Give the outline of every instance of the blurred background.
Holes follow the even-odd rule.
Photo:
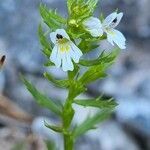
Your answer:
[[[42,91],[56,100],[63,100],[66,96],[66,91],[56,88],[50,84],[43,78],[42,73],[46,70],[43,66],[45,59],[40,50],[40,44],[38,40],[37,31],[38,26],[41,20],[38,9],[41,0],[0,0],[0,56],[5,54],[7,58],[3,70],[0,71],[0,150],[13,150],[47,150],[43,140],[49,141],[54,140],[61,148],[62,142],[60,135],[56,135],[50,130],[45,128],[43,124],[43,120],[46,119],[50,122],[58,122],[57,118],[51,113],[49,111],[38,106],[19,78],[19,74],[22,73]],[[149,11],[150,7],[150,0],[101,0],[96,12],[97,16],[102,11],[106,16],[117,8],[125,14],[117,29],[123,32],[127,39],[127,49],[122,51],[116,62],[108,71],[110,75],[104,80],[98,81],[93,84],[89,85],[88,93],[80,96],[85,97],[95,97],[103,93],[107,96],[113,96],[119,104],[115,111],[112,115],[110,119],[102,123],[96,131],[91,131],[78,140],[76,146],[76,150],[146,150],[150,150],[150,15]],[[48,7],[57,9],[63,16],[67,16],[65,0],[42,0],[42,2],[47,4]],[[89,111],[76,106],[74,107],[79,115],[76,115],[74,119],[74,123],[77,123],[83,120],[89,113]],[[47,68],[47,70],[54,74],[58,78],[65,76],[65,75],[62,71],[51,68]],[[105,47],[111,47],[105,41],[101,46],[102,50]]]

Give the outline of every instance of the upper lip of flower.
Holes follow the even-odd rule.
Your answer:
[[[57,39],[63,39],[63,36],[60,34],[56,34]]]
[[[102,23],[103,28],[109,28],[107,27],[114,28],[120,23],[120,22],[123,16],[123,13],[122,12],[117,14],[117,12],[114,12],[112,13],[106,17]]]

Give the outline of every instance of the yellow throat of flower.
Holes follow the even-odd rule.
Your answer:
[[[69,40],[65,38],[61,39],[58,40],[58,45],[61,52],[67,52],[71,49],[70,48]]]

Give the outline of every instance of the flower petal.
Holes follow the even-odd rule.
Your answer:
[[[109,42],[110,42],[113,46],[115,42],[116,43],[120,49],[125,49],[126,48],[125,44],[126,46],[125,42],[126,40],[124,36],[120,31],[113,29],[110,30],[106,32],[107,34],[107,38]]]
[[[58,45],[55,45],[53,49],[51,54],[50,59],[56,66],[58,69],[61,65],[61,54],[60,54]]]
[[[70,40],[70,38],[64,29],[58,29],[54,32],[51,32],[50,34],[50,38],[53,43],[56,44],[57,40],[56,34],[57,36],[57,34],[62,35],[62,37],[67,39]]]
[[[123,16],[123,15],[122,11],[121,13],[117,14],[117,22],[114,24],[113,28],[115,28],[120,22]]]
[[[73,59],[75,63],[78,63],[81,56],[83,55],[80,49],[72,42],[71,41],[71,45],[69,46],[71,46],[70,55],[72,59]]]
[[[51,32],[50,34],[50,38],[53,43],[55,44],[56,42],[56,32]]]
[[[99,37],[103,35],[103,30],[101,29],[91,29],[93,30],[89,30],[90,34],[94,37]]]
[[[69,71],[67,70],[73,71],[74,68],[73,63],[72,63],[70,54],[67,52],[66,51],[63,55],[62,60],[62,67],[63,71]]]
[[[117,12],[114,12],[112,13],[106,17],[102,24],[103,27],[106,28],[110,26],[113,21],[117,16]]]
[[[89,33],[90,31],[90,34],[94,37],[102,36],[103,34],[102,26],[101,21],[97,18],[93,17],[89,17],[91,18],[86,19],[83,23],[84,26]]]
[[[65,38],[69,40],[70,40],[70,38],[64,29],[58,29],[55,31],[56,35],[59,34],[63,36],[63,38]]]

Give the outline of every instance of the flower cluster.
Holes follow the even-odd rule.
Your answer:
[[[71,41],[69,36],[65,30],[63,29],[58,29],[54,32],[50,33],[50,38],[54,45],[50,58],[50,59],[56,66],[57,68],[62,67],[63,71],[73,71],[74,67],[72,60],[76,63],[78,63],[81,56],[83,55],[81,50]],[[121,13],[114,12],[108,16],[103,20],[101,20],[95,17],[90,17],[85,19],[82,24],[83,24],[84,29],[92,35],[90,36],[97,37],[95,38],[100,37],[105,33],[107,34],[107,39],[114,47],[114,42],[120,49],[124,49],[126,48],[125,43],[126,40],[123,34],[119,31],[115,29],[114,28],[118,25],[121,20],[123,16],[123,15],[122,11]]]

